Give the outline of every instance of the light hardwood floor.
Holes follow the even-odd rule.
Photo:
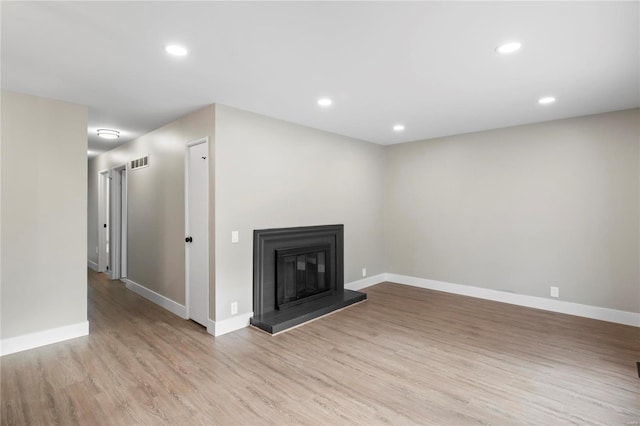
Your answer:
[[[103,275],[89,272],[89,336],[1,358],[2,424],[120,425],[131,424],[328,424],[571,424],[639,425],[640,419],[640,381],[635,363],[640,360],[640,329],[387,283],[366,289],[370,300],[274,337],[250,327],[215,339],[197,324],[179,318],[127,290],[121,283],[108,281]]]

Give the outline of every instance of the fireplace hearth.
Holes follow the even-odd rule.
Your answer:
[[[274,334],[366,299],[366,294],[344,289],[343,252],[344,225],[328,225],[322,226],[254,230],[254,315],[251,319],[251,324],[265,331]]]

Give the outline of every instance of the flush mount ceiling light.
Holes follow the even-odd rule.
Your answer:
[[[320,98],[317,102],[319,106],[323,107],[327,107],[332,105],[333,101],[329,98]]]
[[[173,45],[168,45],[165,47],[165,51],[169,54],[176,56],[183,56],[187,55],[188,51],[185,47],[179,45],[175,45],[171,44]]]
[[[556,100],[556,98],[551,96],[546,96],[548,97],[543,97],[538,100],[538,103],[542,105],[545,105],[554,103]]]
[[[496,51],[501,54],[508,54],[513,53],[519,50],[522,46],[523,45],[519,42],[510,42],[499,45],[496,49]]]
[[[120,132],[116,130],[110,129],[97,129],[97,135],[102,138],[107,139],[116,139],[120,137]]]
[[[397,124],[393,126],[393,130],[396,132],[401,132],[405,130],[405,126],[402,124]]]

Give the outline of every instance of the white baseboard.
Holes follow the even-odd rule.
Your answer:
[[[217,337],[249,326],[249,322],[251,317],[253,316],[253,312],[250,312],[232,317],[225,320],[219,321],[214,321],[209,319],[209,322],[207,328],[207,332]]]
[[[345,284],[344,287],[345,289],[352,290],[356,291],[367,287],[387,281],[387,274],[384,273],[365,278]]]
[[[395,274],[387,273],[386,281],[422,288],[479,298],[555,312],[606,321],[633,326],[640,327],[640,313],[629,312],[600,307],[538,297],[476,287]]]
[[[0,355],[2,356],[31,349],[79,337],[85,336],[89,334],[89,321],[69,325],[50,329],[0,340]]]
[[[212,335],[215,336],[215,328],[216,322],[210,319],[208,319],[207,327],[207,332]]]
[[[88,260],[88,267],[94,271],[98,272],[98,264],[90,260]]]
[[[185,306],[174,301],[129,279],[126,279],[126,287],[132,291],[149,300],[184,319],[187,319],[186,312],[186,306]]]

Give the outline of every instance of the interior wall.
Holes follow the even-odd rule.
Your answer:
[[[639,177],[640,110],[636,109],[390,146],[386,148],[385,221],[387,272],[549,298],[549,286],[559,286],[561,300],[640,313]]]
[[[366,267],[369,275],[383,273],[383,202],[384,154],[381,146],[293,124],[221,105],[216,105],[216,173],[215,177],[216,217],[216,322],[231,317],[230,304],[237,300],[239,314],[252,312],[253,275],[253,230],[259,229],[334,224],[345,224],[345,283],[361,279],[361,269]],[[239,231],[239,243],[231,243],[231,233],[235,230]]]
[[[184,192],[185,178],[185,143],[209,136],[210,164],[210,175],[214,175],[213,146],[215,107],[211,105],[89,160],[89,199],[88,246],[89,260],[97,263],[98,229],[98,176],[100,171],[121,165],[149,154],[149,167],[132,170],[128,169],[128,274],[127,278],[180,304],[185,305],[185,196]],[[215,278],[213,224],[211,219],[210,228],[210,292],[211,296],[210,317],[214,315],[213,283]],[[214,197],[210,197],[211,202],[210,211],[214,211]]]
[[[87,322],[86,258],[87,182],[86,156],[87,148],[87,107],[69,103],[3,91],[1,97],[1,127],[2,151],[0,171],[1,191],[0,216],[2,232],[0,236],[1,256],[1,339]]]

